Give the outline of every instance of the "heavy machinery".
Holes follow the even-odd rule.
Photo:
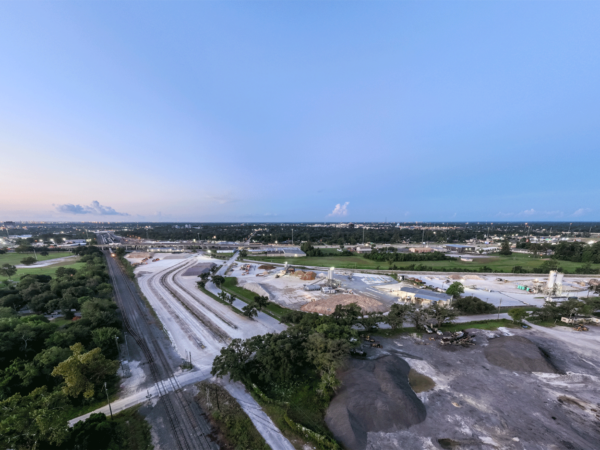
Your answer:
[[[581,324],[574,328],[575,331],[589,331],[588,327],[587,327],[582,324]]]

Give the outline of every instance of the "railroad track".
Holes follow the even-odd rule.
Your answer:
[[[193,303],[171,287],[165,280],[170,275],[176,270],[186,268],[189,263],[185,262],[180,264],[179,264],[163,273],[163,271],[155,275],[149,280],[149,284],[152,284],[152,280],[154,277],[159,276],[159,284],[163,287],[193,315],[194,315],[217,340],[227,344],[233,340],[229,334],[216,324]],[[225,323],[234,328],[238,328],[236,326],[209,307],[205,303],[200,302],[205,308]],[[186,293],[191,294],[184,287],[183,289]],[[174,283],[181,288],[181,286],[176,282]]]
[[[200,423],[197,416],[192,409],[193,405],[189,399],[184,396],[181,387],[176,379],[162,347],[152,333],[144,333],[139,324],[140,319],[149,325],[153,322],[147,312],[141,305],[141,300],[132,287],[132,283],[126,276],[118,264],[109,256],[105,253],[108,269],[115,288],[115,298],[119,307],[123,313],[123,321],[125,328],[131,335],[142,351],[148,363],[159,396],[163,399],[167,413],[167,420],[175,438],[176,445],[179,450],[211,450],[219,448],[211,443],[207,435],[211,431],[207,423]],[[124,297],[130,297],[128,302]],[[169,395],[171,390],[173,395]]]
[[[237,329],[238,327],[233,323],[229,320],[225,318],[222,314],[217,312],[213,307],[208,304],[198,296],[192,291],[191,291],[181,283],[176,280],[175,276],[177,275],[190,265],[187,265],[177,270],[177,267],[169,273],[173,273],[172,282],[178,287],[185,292],[205,308],[217,317],[226,324],[232,328]]]

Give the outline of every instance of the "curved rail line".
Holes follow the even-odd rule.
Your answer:
[[[155,277],[153,275],[148,281],[148,285],[153,294],[163,306],[167,311],[174,319],[176,323],[180,326],[181,330],[186,334],[189,339],[197,348],[202,350],[206,348],[202,342],[198,338],[196,334],[189,326],[174,310],[167,300],[163,297],[153,284],[151,280]]]
[[[139,346],[148,362],[159,396],[163,399],[167,412],[167,419],[175,437],[178,450],[190,450],[194,449],[207,450],[214,450],[206,434],[211,431],[205,426],[205,431],[192,410],[190,400],[186,398],[181,391],[181,387],[175,377],[162,347],[153,335],[143,333],[137,322],[139,317],[149,325],[152,321],[145,309],[141,307],[138,297],[130,285],[131,281],[127,279],[120,266],[107,255],[107,264],[109,272],[115,286],[115,298],[119,307],[123,312],[123,322],[127,330]],[[117,287],[120,282],[126,289],[131,297],[132,301],[123,301],[123,295]],[[177,414],[174,405],[178,406],[186,413],[182,415]],[[175,405],[169,393],[169,385],[173,392],[175,400]],[[166,380],[160,375],[160,368],[166,375]],[[120,275],[115,275],[117,270]]]
[[[160,272],[151,278],[160,275],[159,282],[167,291],[197,318],[216,339],[224,343],[229,343],[232,339],[230,335],[216,324],[194,304],[170,287],[168,283],[165,281],[166,277],[179,268],[180,264],[163,273],[164,272]],[[227,323],[220,315],[215,313],[211,308],[207,307],[207,309],[217,317]]]
[[[203,300],[197,296],[194,292],[191,291],[176,279],[175,276],[181,272],[189,266],[185,266],[176,272],[177,273],[173,273],[172,281],[173,281],[175,285],[185,292],[209,311],[229,326],[235,329],[239,328],[233,323],[224,317]],[[175,272],[175,270],[171,271]]]

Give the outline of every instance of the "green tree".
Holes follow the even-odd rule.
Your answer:
[[[251,319],[254,317],[258,316],[258,311],[255,303],[251,302],[242,308],[243,315]]]
[[[214,359],[211,371],[211,375],[221,378],[229,374],[232,381],[242,381],[247,375],[246,365],[250,360],[255,350],[252,346],[248,345],[248,341],[243,341],[240,339],[233,339],[229,346],[222,348],[219,355]]]
[[[361,309],[357,303],[352,303],[347,305],[336,305],[335,309],[331,316],[334,319],[340,323],[346,325],[351,325],[355,324],[358,318],[362,313]]]
[[[6,263],[1,266],[0,267],[0,275],[5,276],[10,279],[11,279],[12,276],[16,274],[17,270],[15,266],[7,263]]]
[[[512,252],[510,246],[510,242],[508,238],[509,237],[505,237],[501,245],[501,248],[499,252],[500,255],[508,256],[512,255]]]
[[[53,346],[43,350],[34,357],[34,362],[44,376],[50,376],[56,366],[70,357],[72,353],[69,349]]]
[[[512,318],[514,323],[519,323],[528,316],[528,312],[522,308],[514,308],[509,310],[508,311],[508,315]]]
[[[412,306],[409,316],[414,325],[417,330],[423,329],[425,324],[426,324],[430,317],[428,313],[425,308],[419,308]]]
[[[204,289],[205,287],[205,283],[206,285],[205,281],[200,281],[196,283],[198,284],[197,285],[199,289]]]
[[[213,275],[212,278],[212,282],[219,288],[225,283],[225,279],[223,276],[217,275]]]
[[[451,295],[455,298],[455,299],[460,297],[460,294],[464,293],[464,289],[463,285],[459,282],[453,282],[448,288],[446,291],[446,294]]]
[[[436,326],[439,328],[445,323],[452,323],[456,317],[457,313],[455,309],[444,306],[439,303],[441,302],[435,302],[428,308],[428,312],[430,316],[435,322]]]
[[[28,266],[32,265],[38,261],[33,257],[29,256],[21,260],[21,264]]]
[[[495,310],[495,306],[476,297],[472,296],[466,296],[453,300],[452,304],[453,308],[458,310],[463,313],[468,314],[485,314],[493,312]]]
[[[270,303],[268,297],[266,296],[261,296],[258,295],[254,296],[254,303],[256,307],[259,311],[262,311],[262,309],[267,307]]]
[[[39,449],[45,442],[54,445],[60,445],[68,438],[69,432],[67,420],[64,413],[69,406],[68,400],[61,391],[49,392],[45,386],[34,390],[25,397],[18,394],[0,402],[0,448],[23,450]]]
[[[249,255],[248,254],[247,250],[243,249],[239,251],[239,255],[241,258],[245,258]]]
[[[378,328],[378,324],[385,321],[385,317],[379,312],[367,312],[360,316],[356,319],[356,323],[360,324],[366,332],[372,332]]]
[[[230,304],[230,306],[233,306],[234,301],[235,303],[236,297],[233,295],[229,294],[225,300],[226,302]]]
[[[115,375],[119,366],[119,362],[106,359],[102,353],[100,348],[96,348],[88,352],[84,353],[84,347],[80,342],[70,347],[73,355],[66,360],[58,364],[51,374],[56,377],[60,376],[64,378],[65,382],[63,389],[64,393],[72,397],[77,397],[83,393],[83,397],[87,399],[92,398],[95,393],[95,388],[100,386],[107,378]]]
[[[407,318],[410,313],[411,309],[410,305],[396,303],[391,306],[390,311],[386,317],[386,323],[393,329],[402,328],[406,318]]]
[[[103,327],[92,330],[91,334],[93,343],[101,349],[102,354],[103,354],[110,358],[117,357],[118,355],[117,342],[116,338],[118,337],[122,341],[122,335],[119,329],[112,327]]]
[[[41,254],[39,255],[44,256],[48,256],[49,254],[49,252],[45,250],[39,253]]]
[[[351,348],[351,344],[347,340],[339,339],[328,339],[320,333],[312,333],[305,344],[307,355],[307,360],[315,366],[320,374],[321,380],[319,384],[318,390],[321,395],[326,396],[329,392],[334,390],[340,383],[336,376],[336,371],[348,354]]]

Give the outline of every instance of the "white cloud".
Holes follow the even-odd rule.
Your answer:
[[[593,210],[590,208],[580,208],[571,215],[576,216],[582,216],[587,214]]]
[[[225,193],[214,195],[207,195],[206,198],[208,200],[213,201],[220,204],[226,204],[234,202],[238,201],[237,200],[232,194],[231,192],[223,192]]]
[[[71,204],[54,205],[57,211],[61,213],[71,214],[75,214],[77,215],[81,214],[104,215],[110,215],[127,216],[130,214],[118,212],[113,208],[109,206],[105,206],[101,205],[98,201],[92,201],[90,205],[86,206]]]
[[[349,204],[349,202],[345,202],[342,206],[342,204],[337,204],[332,212],[328,216],[328,217],[339,216],[345,216],[349,213],[347,208]]]

